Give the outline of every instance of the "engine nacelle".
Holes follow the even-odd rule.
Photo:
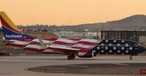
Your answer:
[[[96,55],[95,51],[89,51],[87,52],[78,52],[78,56],[80,57],[87,58],[91,58],[96,56]]]

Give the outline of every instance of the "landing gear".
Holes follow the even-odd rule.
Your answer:
[[[72,60],[75,59],[75,55],[73,54],[69,54],[67,58],[68,60]]]
[[[133,59],[132,55],[130,55],[129,58],[131,61]]]

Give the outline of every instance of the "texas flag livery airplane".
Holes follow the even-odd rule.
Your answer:
[[[134,41],[128,40],[108,40],[102,39],[104,40],[98,39],[77,39],[79,40],[70,39],[58,38],[42,39],[36,38],[25,34],[21,32],[18,28],[9,18],[5,13],[1,11],[0,14],[0,18],[2,25],[3,32],[4,34],[4,41],[6,41],[8,42],[4,44],[10,46],[14,48],[18,48],[24,50],[34,51],[39,52],[61,52],[67,54],[69,54],[68,55],[67,59],[72,60],[70,59],[75,59],[75,55],[76,56],[83,58],[87,58],[94,57],[98,54],[104,54],[109,55],[107,54],[122,55],[129,55],[131,56],[136,55],[140,53],[145,51],[146,49],[145,47],[138,43]]]

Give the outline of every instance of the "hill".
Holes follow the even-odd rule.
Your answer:
[[[94,31],[109,30],[135,30],[133,31],[138,30],[146,30],[146,15],[135,15],[128,17],[118,20],[105,22],[106,23],[98,23],[84,24],[71,26],[67,25],[61,26],[57,26],[53,25],[49,26],[45,25],[46,26],[41,25],[25,26],[19,26],[20,28],[27,29],[34,29],[36,30],[41,29],[45,30],[43,29],[50,31],[58,31],[63,30],[64,32],[64,30],[79,31],[85,31],[85,29],[88,29],[88,31]]]

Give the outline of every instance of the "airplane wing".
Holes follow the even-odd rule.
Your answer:
[[[50,49],[55,51],[67,53],[72,52],[77,52],[81,49],[79,49],[68,47],[55,46],[48,46],[47,49]]]
[[[75,53],[79,52],[79,51],[88,51],[88,50],[91,50],[94,46],[93,44],[92,45],[85,45],[85,44],[82,44],[82,45],[80,44],[80,45],[77,44],[76,46],[75,44],[72,45],[71,46],[64,45],[62,43],[66,43],[68,41],[69,42],[74,43],[68,40],[61,39],[57,40],[57,41],[49,45],[45,45],[45,43],[42,41],[42,39],[39,39],[40,45],[46,47],[46,49],[48,49],[48,50],[54,50],[54,51],[62,52],[62,53],[70,53],[70,52],[74,52]],[[57,42],[58,41],[58,43]],[[67,41],[65,42],[65,41]],[[61,42],[63,42],[61,43]],[[96,45],[96,44],[95,45]]]

